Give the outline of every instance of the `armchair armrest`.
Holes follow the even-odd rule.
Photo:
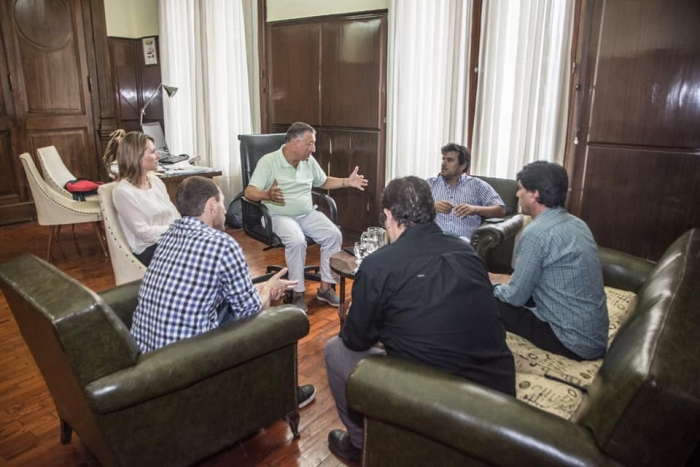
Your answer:
[[[599,247],[599,253],[605,285],[620,289],[634,292],[638,292],[657,263],[625,253],[603,247]]]
[[[133,314],[138,304],[138,292],[141,284],[141,280],[126,283],[98,294],[102,299],[115,313],[125,325],[127,328],[131,328]]]
[[[521,214],[517,214],[506,218],[503,222],[497,223],[484,223],[477,228],[472,235],[470,243],[480,257],[485,261],[490,272],[505,273],[510,273],[513,250],[514,240],[516,236],[521,230],[523,226],[523,218]],[[505,250],[496,255],[492,253],[499,247]]]
[[[294,306],[286,305],[268,309],[255,316],[226,325],[192,338],[182,340],[140,356],[136,365],[96,380],[87,385],[86,394],[92,406],[100,413],[109,413],[192,385],[209,377],[289,345],[294,344],[309,332],[309,323],[306,315]]]
[[[360,363],[350,376],[346,388],[350,406],[365,415],[368,425],[374,420],[408,431],[450,447],[489,465],[602,465],[615,464],[600,452],[591,434],[585,428],[521,402],[514,398],[483,387],[464,379],[425,366],[386,356],[371,356]],[[367,436],[366,443],[371,443],[371,438]]]
[[[335,200],[330,196],[322,191],[314,189],[312,192],[312,197],[317,205],[319,200],[324,202],[328,211],[327,214],[329,218],[333,223],[337,225],[337,206]]]
[[[504,241],[516,236],[521,229],[523,224],[522,215],[518,214],[507,218],[502,222],[498,223],[485,223],[479,226],[474,232],[471,238],[471,244],[479,254],[495,248],[504,243]]]
[[[260,241],[269,245],[268,249],[277,247],[282,245],[279,239],[273,232],[271,219],[268,208],[263,203],[250,200],[242,196],[243,227],[246,234]]]

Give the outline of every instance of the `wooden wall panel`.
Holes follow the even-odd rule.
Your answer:
[[[110,134],[116,129],[115,102],[108,46],[106,18],[103,0],[82,0],[85,34],[88,44],[87,51],[89,72],[91,77],[92,87],[92,102],[97,140],[96,148],[98,157],[100,159],[110,138]],[[101,171],[103,181],[110,181],[105,169]]]
[[[3,170],[0,170],[0,224],[4,223],[5,219],[12,219],[8,212],[9,206],[16,205],[27,197],[22,195],[25,186],[22,182],[22,170],[18,168],[19,163],[13,142],[16,138],[18,129],[17,127],[12,94],[8,80],[2,78],[11,76],[9,72],[2,30],[0,28],[0,166]]]
[[[375,18],[351,20],[327,23],[323,25],[322,69],[322,122],[324,126],[380,129],[382,122],[380,93],[383,88],[383,59],[381,43],[383,38],[382,33],[387,17]]]
[[[641,2],[610,1],[605,4],[601,28],[599,53],[597,58],[589,141],[646,146],[700,148],[700,132],[698,128],[700,116],[700,2],[694,0],[673,2],[656,0]]]
[[[83,77],[80,72],[85,66],[85,59],[82,41],[82,23],[72,10],[70,3],[60,2],[34,2],[20,1],[15,3],[13,11],[18,52],[21,58],[24,87],[25,108],[28,115],[61,114],[85,114],[85,94]]]
[[[321,124],[320,105],[320,54],[321,24],[268,25],[267,43],[271,50],[268,55],[267,61],[269,108],[269,120],[271,124],[288,125],[297,121],[302,121],[315,126]]]
[[[698,155],[610,146],[589,146],[585,174],[586,185],[583,191],[584,202],[580,214],[592,228],[597,240],[605,246],[624,251],[633,246],[635,255],[657,259],[669,245],[690,225],[700,226],[700,201],[700,159]]]
[[[135,55],[136,51],[131,39],[109,38],[109,45],[110,56],[112,65],[116,99],[116,109],[117,121],[121,127],[129,131],[138,129],[138,125],[140,104],[140,87]]]
[[[101,167],[98,161],[95,126],[91,96],[91,82],[87,61],[87,46],[83,21],[83,6],[79,0],[61,2],[39,1],[17,1],[11,4],[4,3],[6,26],[14,33],[8,43],[17,82],[14,96],[21,122],[22,143],[20,152],[35,150],[29,135],[59,133],[65,129],[82,134],[82,146],[73,148],[77,155],[71,160],[80,161],[75,165],[68,165],[69,170],[88,178],[99,179]]]
[[[380,133],[376,131],[350,131],[326,129],[319,130],[317,159],[327,175],[342,178],[347,177],[356,167],[360,167],[360,174],[365,175],[369,182],[368,187],[363,191],[352,189],[344,189],[334,190],[330,192],[339,209],[339,224],[346,236],[359,237],[368,226],[378,226],[378,198],[383,188],[383,181],[376,178],[378,159],[379,141]]]
[[[140,110],[158,88],[161,81],[160,65],[145,65],[141,39],[109,38],[109,49],[114,81],[114,93],[116,100],[116,113],[118,126],[128,131],[140,131]],[[158,121],[164,129],[163,100],[163,90],[159,90],[146,110],[144,122]],[[159,42],[156,38],[156,48]],[[165,83],[175,85],[175,83]]]
[[[338,221],[348,240],[357,236],[368,227],[378,224],[379,197],[384,187],[385,161],[385,147],[387,11],[373,12],[310,18],[267,24],[266,40],[267,86],[263,85],[263,96],[267,96],[267,112],[266,131],[271,132],[286,132],[289,125],[296,121],[303,121],[314,126],[317,132],[317,149],[315,156],[328,175],[341,178],[348,176],[357,165],[370,183],[364,192],[353,190],[334,190],[329,193],[336,201],[338,209]]]
[[[150,65],[145,65],[142,43],[140,39],[137,39],[133,41],[136,49],[135,57],[141,89],[141,107],[153,96],[161,82],[161,73],[160,64]],[[163,91],[160,89],[146,110],[144,118],[144,122],[151,122],[158,121],[164,129],[163,96]],[[159,41],[157,36],[155,39],[157,55],[160,59]],[[178,88],[179,83],[164,83]]]
[[[700,133],[698,129],[700,114],[700,4],[695,0],[678,0],[671,5],[664,0],[633,2],[621,0],[594,0],[588,3],[582,37],[580,88],[582,93],[580,115],[572,115],[570,121],[579,122],[580,130],[576,129],[580,143],[572,152],[572,190],[569,200],[570,211],[587,222],[599,244],[654,260],[678,237],[687,230],[700,225]]]
[[[77,178],[89,178],[95,180],[93,164],[83,158],[81,154],[81,148],[85,147],[88,136],[83,129],[62,129],[58,130],[53,130],[30,132],[28,134],[31,149],[30,153],[34,156],[37,167],[41,167],[35,154],[37,149],[51,145],[55,146],[64,163]]]
[[[0,172],[0,205],[15,203],[19,200],[19,184],[14,169],[17,163],[16,158],[13,152],[10,137],[10,132],[6,130],[0,130],[0,165],[3,169]]]

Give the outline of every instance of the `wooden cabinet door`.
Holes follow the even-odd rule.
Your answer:
[[[153,97],[144,116],[143,122],[159,122],[162,128],[165,128],[163,112],[163,91],[158,89],[161,79],[160,67],[156,65],[144,65],[142,39],[109,38],[108,43],[112,74],[114,81],[114,91],[118,126],[126,131],[141,131],[140,122],[140,109]],[[156,38],[156,51],[159,46],[158,38]]]
[[[377,198],[381,193],[383,186],[383,181],[376,178],[379,149],[379,133],[375,131],[360,131],[323,129],[319,133],[316,158],[328,175],[340,178],[346,177],[353,171],[355,167],[359,167],[359,173],[368,179],[369,183],[364,192],[353,188],[332,190],[330,194],[336,202],[338,209],[338,223],[346,235],[355,236],[360,234],[369,226],[378,226]]]
[[[363,128],[378,130],[382,127],[383,114],[382,107],[384,91],[384,65],[385,59],[386,15],[380,17],[358,18],[323,23],[321,88],[322,116],[322,125],[328,127]]]
[[[387,32],[387,13],[367,13],[305,19],[267,25],[266,43],[267,91],[263,90],[269,111],[265,126],[268,132],[286,132],[289,124],[299,120],[311,124],[317,131],[316,158],[328,175],[341,178],[348,176],[357,165],[370,183],[364,192],[352,189],[330,191],[338,206],[338,223],[348,239],[357,236],[369,226],[377,226],[379,211],[378,198],[384,186],[386,48]]]
[[[0,0],[0,19],[3,29],[11,33],[6,35],[10,68],[13,72],[14,85],[14,99],[21,133],[20,150],[30,152],[33,156],[37,148],[50,145],[56,146],[66,165],[76,177],[99,179],[99,165],[96,147],[92,102],[90,95],[93,77],[89,75],[83,5],[80,0]]]
[[[269,108],[269,123],[288,127],[292,123],[301,121],[317,127],[320,123],[320,70],[319,53],[321,37],[321,24],[275,24],[268,26],[267,37],[267,45],[268,55],[267,60]]]
[[[139,98],[141,89],[139,78],[137,62],[144,55],[138,53],[133,40],[121,38],[112,38],[108,39],[112,73],[115,85],[116,105],[116,113],[119,126],[127,131],[140,131],[140,109],[142,104]],[[148,110],[152,107],[157,108],[153,102]]]

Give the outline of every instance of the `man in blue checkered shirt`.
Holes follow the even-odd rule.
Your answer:
[[[431,187],[437,213],[435,221],[444,232],[448,232],[469,239],[474,231],[482,223],[482,218],[501,217],[505,215],[505,205],[500,197],[490,185],[482,180],[466,175],[472,159],[467,147],[453,143],[449,143],[441,148],[442,156],[442,162],[440,174],[427,180]]]
[[[279,273],[262,285],[259,291],[254,287],[242,251],[235,240],[223,232],[226,210],[221,192],[213,181],[200,177],[191,177],[181,184],[177,193],[177,207],[183,218],[173,223],[162,237],[140,287],[138,305],[133,318],[132,332],[142,352],[148,352],[182,339],[191,337],[215,328],[224,322],[256,314],[269,305],[270,298],[279,298],[284,291],[293,287],[296,281],[281,280]]]
[[[576,360],[595,359],[604,355],[607,343],[609,321],[600,260],[597,246],[590,230],[582,220],[568,213],[564,208],[568,187],[568,177],[564,168],[558,164],[538,160],[525,166],[516,176],[519,186],[517,194],[522,213],[532,216],[533,220],[523,231],[516,247],[514,272],[508,284],[496,285],[494,290],[502,320],[507,331],[520,335],[544,350]]]
[[[177,189],[176,206],[182,217],[174,222],[162,236],[139,289],[138,304],[133,317],[131,332],[142,352],[148,352],[183,339],[189,338],[216,328],[225,323],[257,314],[269,306],[270,300],[277,300],[287,291],[293,289],[297,282],[281,279],[286,272],[285,268],[257,288],[253,284],[246,261],[238,243],[224,231],[226,209],[222,192],[211,179],[195,176],[183,181]],[[315,397],[315,388],[310,384],[298,388],[299,409],[309,404]]]

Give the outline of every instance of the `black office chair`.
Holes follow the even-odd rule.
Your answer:
[[[274,134],[238,135],[240,143],[241,162],[243,189],[247,187],[258,162],[263,156],[280,148],[285,143],[285,133]],[[249,236],[267,245],[265,251],[270,249],[284,246],[281,240],[272,230],[272,223],[268,208],[262,203],[252,201],[242,197],[242,211],[244,232]],[[317,190],[312,190],[314,204],[318,205],[334,224],[337,224],[337,207],[335,202],[329,195]],[[307,265],[304,269],[305,279],[321,282],[319,265]],[[267,274],[279,271],[283,267],[278,265],[267,265]],[[310,237],[306,237],[307,245],[311,246],[317,244]]]

